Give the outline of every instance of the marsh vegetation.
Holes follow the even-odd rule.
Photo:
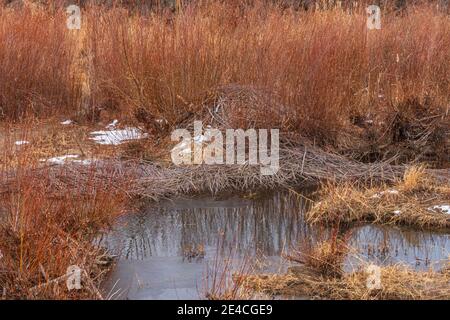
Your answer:
[[[355,4],[321,1],[319,6],[306,6],[300,1],[177,1],[177,6],[130,6],[119,1],[112,5],[86,1],[81,8],[81,29],[68,30],[65,2],[20,1],[21,5],[6,3],[0,6],[0,292],[1,299],[99,299],[120,297],[119,292],[104,290],[118,274],[130,279],[129,265],[166,279],[179,271],[187,297],[197,292],[201,298],[256,298],[259,294],[308,297],[344,299],[448,299],[450,172],[450,28],[449,11],[438,1],[413,1],[400,9],[383,1],[381,29],[367,29],[366,2]],[[170,162],[171,131],[181,128],[191,129],[195,120],[217,129],[280,129],[280,168],[275,175],[261,176],[257,164],[175,166]],[[164,283],[145,285],[141,293],[134,277],[121,288],[131,288],[130,297],[178,297]],[[368,291],[361,261],[379,264],[386,287],[380,291]],[[67,290],[67,269],[75,265],[83,270],[81,290]],[[214,266],[205,273],[198,270],[207,261]],[[167,204],[183,197],[181,209]],[[277,268],[255,268],[276,262]],[[245,262],[258,256],[258,266]],[[194,291],[192,282],[204,289]]]

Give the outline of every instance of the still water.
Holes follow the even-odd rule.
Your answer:
[[[113,231],[102,237],[101,243],[118,256],[116,264],[103,289],[111,299],[198,299],[203,297],[205,292],[206,277],[224,266],[223,260],[231,268],[265,272],[284,272],[289,265],[281,256],[296,248],[301,241],[309,241],[313,242],[323,238],[330,230],[305,224],[304,215],[311,202],[297,195],[282,193],[274,193],[255,200],[244,199],[236,196],[219,199],[208,197],[178,199],[152,205],[142,212],[126,215],[118,221]],[[369,261],[379,264],[389,264],[402,263],[416,269],[438,268],[448,259],[450,250],[450,234],[428,233],[397,228],[369,225],[363,225],[352,228],[349,243],[356,250],[358,257],[348,256],[345,266],[348,272],[363,261]]]

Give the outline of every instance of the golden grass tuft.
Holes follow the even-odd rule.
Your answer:
[[[398,184],[398,188],[399,190],[407,193],[410,192],[418,191],[423,188],[429,183],[434,183],[426,176],[425,166],[410,166],[405,172],[402,180]]]

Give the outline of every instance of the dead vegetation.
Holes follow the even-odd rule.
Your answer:
[[[388,159],[395,159],[395,163],[427,162],[430,166],[444,168],[448,168],[450,161],[450,141],[449,137],[450,127],[450,121],[448,110],[439,111],[429,105],[428,98],[422,103],[415,99],[404,102],[392,108],[391,112],[384,111],[367,117],[353,116],[351,120],[353,124],[350,135],[341,137],[339,143],[338,141],[340,153],[363,162],[376,162]]]
[[[312,223],[337,223],[369,222],[385,224],[403,225],[426,229],[441,229],[448,230],[450,226],[450,215],[443,210],[438,209],[440,205],[448,205],[450,201],[450,185],[447,180],[440,182],[428,175],[423,167],[411,167],[405,173],[403,178],[392,185],[377,186],[370,188],[363,185],[347,184],[325,184],[320,191],[319,199],[307,214],[308,221]]]
[[[222,192],[255,190],[260,189],[291,188],[301,185],[314,185],[326,181],[335,183],[341,187],[348,186],[348,192],[356,192],[355,185],[393,183],[400,180],[407,167],[400,165],[396,166],[389,163],[361,163],[330,152],[326,152],[308,142],[304,138],[305,144],[299,144],[287,143],[281,147],[279,169],[274,175],[262,176],[258,165],[194,165],[176,166],[160,158],[146,161],[132,160],[128,161],[120,160],[120,153],[128,148],[139,148],[134,152],[139,152],[145,143],[138,142],[125,145],[117,149],[109,148],[103,148],[98,154],[99,161],[93,163],[93,166],[67,162],[65,169],[73,174],[73,178],[61,177],[61,171],[59,167],[41,163],[38,170],[35,166],[28,170],[34,170],[37,176],[49,170],[53,184],[76,183],[77,179],[83,179],[94,170],[98,179],[106,178],[112,174],[116,182],[125,177],[129,182],[127,193],[131,196],[152,200],[159,200],[173,196],[187,194],[199,194],[204,193],[217,194]],[[448,170],[423,169],[423,171],[442,186],[436,189],[445,194],[445,186],[448,182]],[[45,148],[29,146],[27,152],[33,155],[34,161],[39,161],[35,155],[45,152]],[[8,186],[7,182],[15,177],[14,172],[10,171],[4,181],[4,187]],[[79,142],[81,149],[93,151],[92,146]],[[324,187],[322,197],[329,194]],[[116,152],[111,159],[107,152]],[[130,149],[125,154],[125,160],[129,156]],[[438,183],[428,186],[431,188]]]
[[[357,300],[446,300],[450,298],[450,288],[449,284],[450,278],[448,271],[414,271],[403,266],[398,265],[381,267],[381,289],[369,289],[367,285],[369,274],[364,270],[355,271],[340,278],[323,277],[314,270],[306,267],[292,267],[289,273],[282,275],[257,275],[243,276],[245,280],[243,285],[266,294],[275,295],[303,297],[314,299]]]
[[[449,43],[450,25],[446,16],[432,5],[409,5],[400,16],[388,10],[383,18],[383,29],[371,32],[365,31],[366,13],[362,6],[350,11],[335,7],[304,11],[262,1],[253,1],[245,5],[208,1],[201,3],[193,1],[178,12],[160,11],[150,14],[119,7],[87,5],[83,8],[83,27],[79,32],[66,30],[66,12],[56,5],[47,11],[45,5],[35,9],[11,10],[0,7],[0,72],[3,76],[0,82],[0,117],[6,120],[17,120],[29,115],[41,117],[64,114],[76,116],[82,121],[97,121],[110,112],[138,121],[153,135],[166,135],[172,129],[183,125],[187,119],[214,118],[215,122],[238,128],[260,127],[275,128],[305,136],[320,146],[333,147],[344,153],[365,161],[381,161],[391,158],[402,145],[406,152],[397,159],[404,161],[413,159],[432,160],[443,166],[448,159]],[[165,126],[157,125],[156,120],[164,120]]]
[[[224,249],[223,244],[223,239],[219,238],[217,246],[218,250],[214,258],[204,274],[202,291],[201,293],[203,297],[209,300],[247,300],[255,298],[254,291],[243,286],[243,279],[235,276],[238,274],[247,274],[251,268],[251,264],[248,258],[244,258],[236,266],[235,251],[231,250],[225,253],[225,258],[220,257],[219,251]]]
[[[350,250],[347,244],[350,232],[343,236],[339,236],[339,227],[333,228],[330,236],[325,240],[319,241],[313,244],[305,238],[299,245],[299,248],[290,254],[286,255],[286,259],[303,265],[316,271],[325,277],[341,278],[344,274],[343,265],[345,259]]]
[[[310,144],[305,140],[306,144],[297,146],[290,144],[281,146],[279,169],[275,174],[266,176],[260,175],[260,167],[256,165],[195,165],[175,166],[171,164],[153,163],[145,163],[139,166],[140,173],[133,190],[135,194],[141,197],[155,200],[180,194],[210,193],[214,194],[226,191],[243,191],[255,189],[261,189],[290,188],[301,185],[315,185],[325,181],[332,182],[339,186],[348,186],[348,192],[353,192],[352,187],[369,183],[379,184],[386,183],[396,183],[403,175],[408,166],[400,165],[393,165],[388,162],[368,163],[361,163],[331,152],[326,152],[321,149]],[[443,186],[435,188],[447,195],[445,186],[449,181],[448,170],[442,170],[426,169],[426,174]],[[323,189],[322,196],[326,196],[327,192]],[[323,212],[332,207],[324,207]]]
[[[445,300],[450,298],[450,277],[448,260],[441,270],[418,271],[402,265],[373,265],[361,258],[351,270],[345,269],[346,259],[349,255],[357,258],[359,254],[348,245],[349,233],[343,233],[339,226],[335,226],[326,238],[314,242],[310,239],[305,239],[298,248],[285,256],[289,262],[295,262],[294,266],[289,266],[286,274],[259,274],[249,269],[234,271],[231,282],[224,282],[220,287],[222,292],[229,292],[232,288],[235,293],[245,293],[244,297],[271,297],[275,296],[293,298],[347,300]],[[232,273],[228,269],[228,274]]]
[[[247,290],[251,289],[266,294],[315,299],[354,300],[428,300],[432,299],[443,300],[450,298],[450,274],[447,266],[440,270],[416,271],[401,265],[375,266],[361,260],[360,264],[350,272],[343,272],[345,256],[357,254],[347,245],[346,235],[337,237],[337,228],[334,231],[328,239],[317,243],[307,248],[301,247],[291,255],[286,256],[290,260],[300,264],[288,268],[287,274],[257,275],[242,274],[238,277],[241,286]],[[379,278],[374,272],[374,266],[379,272]]]
[[[103,273],[98,259],[105,254],[92,246],[92,238],[119,214],[128,195],[155,200],[179,194],[289,187],[303,183],[333,182],[322,190],[322,199],[309,214],[310,221],[328,223],[362,221],[413,225],[425,228],[449,228],[448,214],[427,210],[431,205],[450,202],[448,185],[433,179],[449,171],[426,171],[427,180],[423,180],[424,170],[410,170],[400,182],[408,162],[425,159],[436,167],[448,168],[449,100],[450,25],[446,16],[430,5],[410,6],[401,14],[386,13],[382,30],[370,33],[365,30],[366,12],[361,8],[348,12],[340,9],[300,11],[260,1],[244,5],[207,1],[202,4],[192,3],[176,13],[162,10],[151,14],[115,7],[89,5],[83,8],[83,32],[66,32],[66,12],[63,7],[0,8],[0,120],[8,129],[0,134],[2,148],[0,182],[0,292],[3,298],[100,298],[96,287]],[[258,166],[205,166],[175,167],[160,161],[159,153],[168,154],[167,136],[171,130],[191,123],[196,118],[221,128],[279,128],[283,134],[279,172],[272,176],[260,176]],[[330,245],[325,241],[321,247],[291,258],[328,274],[327,280],[311,275],[305,283],[313,293],[327,292],[327,297],[382,297],[437,297],[416,284],[425,280],[438,289],[443,280],[448,282],[448,274],[419,274],[416,282],[412,282],[413,273],[395,267],[382,268],[393,287],[373,296],[362,289],[362,274],[344,275],[337,267],[345,251],[341,244]],[[134,142],[115,149],[99,148],[88,141],[86,122],[98,123],[112,116],[141,125],[151,134],[151,142]],[[88,157],[100,156],[105,161],[87,166],[72,164],[61,167],[40,163],[40,159],[63,152]],[[64,275],[70,265],[78,265],[85,271],[84,290],[68,292],[64,286]],[[31,120],[65,116],[77,120],[81,126],[66,127],[48,126],[38,135]],[[16,147],[9,131],[14,129],[18,121],[25,126],[19,136],[30,141],[30,146]],[[368,182],[394,184],[399,194],[387,193],[384,187],[354,188]],[[211,298],[240,296],[239,285],[230,291],[210,290]],[[135,159],[130,163],[116,161],[120,157]],[[394,283],[396,275],[409,283]],[[280,288],[284,288],[285,280],[278,279]],[[220,289],[224,280],[215,279]]]
[[[106,273],[105,267],[110,263],[107,253],[92,244],[99,232],[109,227],[115,217],[122,213],[127,199],[125,191],[125,178],[119,181],[114,173],[114,169],[110,168],[108,173],[102,176],[95,170],[86,171],[84,175],[76,174],[72,170],[62,167],[55,168],[49,167],[33,168],[33,157],[23,152],[18,161],[19,166],[10,171],[3,169],[0,176],[0,203],[0,290],[2,299],[102,299],[97,287]],[[68,268],[77,265],[81,270],[81,290],[70,290],[66,285]],[[59,180],[54,180],[56,170]]]

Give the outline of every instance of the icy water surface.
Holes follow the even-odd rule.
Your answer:
[[[118,256],[118,260],[103,290],[116,299],[201,299],[205,291],[206,278],[227,265],[222,261],[231,261],[229,265],[237,269],[245,268],[265,272],[284,272],[289,264],[280,257],[303,241],[312,241],[327,234],[329,230],[317,227],[312,227],[304,222],[304,212],[309,208],[309,202],[301,197],[276,192],[257,200],[247,200],[235,196],[224,199],[216,199],[209,197],[190,199],[180,199],[152,205],[145,212],[124,216],[117,224],[114,231],[104,237],[101,242]],[[352,229],[349,244],[357,250],[360,258],[348,257],[345,268],[350,270],[362,260],[371,261],[377,264],[403,263],[417,269],[438,268],[448,258],[450,249],[450,234],[427,233],[390,227],[363,225]]]

